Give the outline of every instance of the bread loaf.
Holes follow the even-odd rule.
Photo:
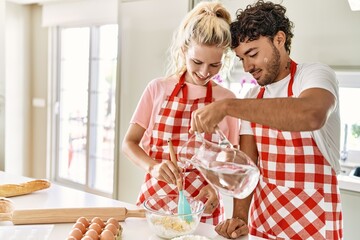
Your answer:
[[[28,194],[39,190],[45,189],[50,187],[51,183],[47,180],[41,179],[37,179],[39,180],[34,180],[23,183],[17,184],[1,184],[0,187],[0,197],[10,197]]]
[[[10,199],[2,198],[0,196],[0,212],[1,214],[5,213],[9,213],[13,212],[14,208],[12,201],[8,200]]]

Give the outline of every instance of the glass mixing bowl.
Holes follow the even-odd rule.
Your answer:
[[[207,181],[207,182],[226,195],[241,199],[247,197],[254,189],[257,185],[260,173],[254,162],[243,152],[233,147],[229,144],[228,146],[211,142],[203,138],[202,134],[195,134],[181,147],[178,158],[183,168],[187,168],[190,164],[200,171]]]
[[[178,199],[179,195],[161,195],[159,196],[154,196],[146,199],[143,205],[146,212],[146,218],[151,230],[158,236],[162,238],[169,239],[193,233],[196,229],[200,221],[202,215],[204,211],[205,207],[204,203],[195,199],[191,197],[186,197],[189,203],[191,208],[191,214],[181,214],[183,215],[177,213],[178,207]],[[191,220],[189,220],[189,216],[191,216]]]

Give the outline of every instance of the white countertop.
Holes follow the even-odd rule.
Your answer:
[[[339,187],[340,189],[347,190],[351,191],[358,192],[360,193],[360,177],[343,175],[338,175],[338,179]]]
[[[89,207],[125,207],[128,209],[138,209],[138,207],[134,205],[84,192],[61,186],[53,183],[50,188],[26,195],[9,198],[13,201],[16,210],[25,209],[35,209]],[[47,231],[49,236],[43,240],[63,240],[66,239],[72,227],[73,223],[67,224],[48,224],[26,225],[13,225],[11,221],[0,222],[0,238],[1,239],[9,239],[9,236],[5,236],[1,234],[10,234],[10,232],[19,231],[25,232],[29,228]],[[123,228],[122,240],[132,240],[136,239],[143,240],[161,240],[152,233],[145,219],[143,218],[127,218],[124,222],[120,222]],[[193,234],[204,236],[214,240],[222,240],[226,239],[217,234],[214,230],[214,226],[204,223],[200,223],[197,229]],[[28,178],[16,176],[0,171],[0,184],[11,183],[22,183],[31,179]],[[18,238],[11,238],[12,240],[16,240],[35,239],[33,238],[26,238],[26,235]],[[243,240],[252,239],[258,239],[256,238],[248,238],[247,236],[239,239]],[[38,238],[35,240],[42,240]]]
[[[50,188],[22,196],[14,197],[9,198],[13,201],[16,210],[27,209],[59,208],[84,207],[125,207],[128,209],[139,209],[135,205],[107,198],[54,184]],[[11,221],[6,222],[0,222],[0,239],[4,239],[2,233],[7,233],[16,229],[24,230],[27,228],[48,230],[49,234],[48,238],[40,239],[35,240],[64,240],[68,235],[72,227],[73,223],[67,224],[50,224],[26,225],[18,225],[14,226]],[[160,238],[156,237],[151,231],[145,219],[141,218],[128,218],[120,224],[123,226],[122,240],[132,240],[136,239],[143,240],[160,240]],[[360,178],[348,176],[340,175],[338,177],[340,189],[360,192]],[[214,226],[204,223],[200,223],[197,229],[193,234],[204,236],[214,240],[225,240],[214,231]],[[16,176],[0,171],[0,183],[22,183],[31,179],[28,178]],[[260,239],[251,236],[240,238],[241,240]],[[11,240],[27,240],[22,237]]]

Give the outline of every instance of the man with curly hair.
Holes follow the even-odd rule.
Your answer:
[[[245,71],[250,73],[256,80],[258,85],[251,89],[244,99],[226,99],[218,101],[197,110],[192,116],[191,131],[206,132],[213,132],[220,121],[226,116],[241,118],[240,135],[240,148],[256,162],[261,172],[259,182],[252,195],[245,199],[234,199],[233,217],[218,224],[215,230],[222,236],[233,239],[246,234],[268,239],[343,239],[342,216],[340,194],[336,175],[339,171],[340,125],[338,94],[338,84],[334,72],[329,66],[319,63],[297,63],[291,59],[290,54],[293,24],[285,14],[287,10],[284,6],[270,2],[259,1],[243,10],[238,10],[236,20],[231,24],[232,46]]]

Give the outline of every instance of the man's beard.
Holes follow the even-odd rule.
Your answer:
[[[279,74],[280,70],[280,54],[277,48],[276,48],[273,43],[273,48],[272,46],[273,51],[271,59],[266,64],[265,68],[267,73],[264,75],[262,83],[263,83],[262,86],[270,84],[274,82]]]

